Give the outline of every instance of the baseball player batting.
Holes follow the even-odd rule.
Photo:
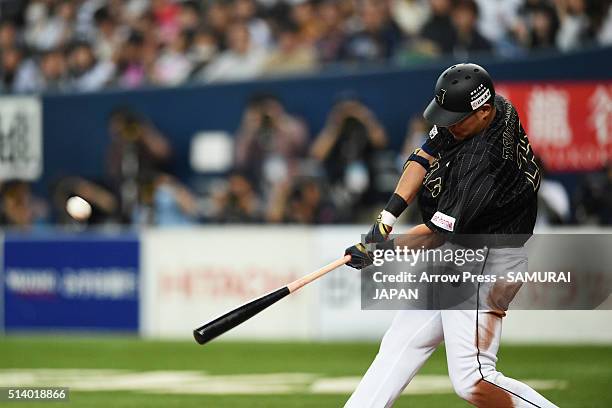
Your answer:
[[[409,157],[394,194],[362,242],[347,249],[345,254],[351,255],[350,266],[361,269],[372,264],[372,248],[390,248],[401,246],[430,248],[440,245],[440,240],[451,240],[459,234],[506,234],[531,236],[535,224],[540,176],[530,144],[513,105],[502,96],[496,95],[492,80],[486,70],[475,64],[468,63],[453,65],[441,74],[435,86],[435,97],[424,111],[424,117],[434,125],[426,142]],[[477,407],[556,407],[531,387],[497,372],[496,365],[503,317],[507,308],[507,304],[493,310],[404,310],[398,312],[382,340],[378,354],[345,406],[351,408],[390,407],[440,343],[444,340],[449,374],[453,387],[459,396]],[[489,247],[482,270],[492,273],[510,269],[527,271],[527,256],[523,245],[526,239],[520,242],[507,242]],[[389,235],[397,218],[416,196],[424,223],[411,229],[406,235],[390,240]]]

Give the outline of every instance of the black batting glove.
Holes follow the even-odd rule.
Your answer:
[[[346,264],[349,266],[356,269],[363,269],[373,264],[373,260],[370,254],[367,249],[362,243],[359,243],[350,247],[345,250],[345,255],[351,255],[351,260]]]
[[[374,224],[365,236],[362,243],[365,244],[374,243],[378,243],[383,242],[387,240],[392,230],[392,227],[383,223],[381,220],[381,216],[380,214]]]

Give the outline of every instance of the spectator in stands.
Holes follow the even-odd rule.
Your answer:
[[[19,47],[17,28],[13,21],[0,21],[0,50],[4,50],[12,48]]]
[[[423,26],[428,19],[430,14],[430,9],[427,0],[392,0],[390,11],[396,24],[401,28],[404,33],[411,37],[416,36],[419,34]]]
[[[311,44],[314,44],[320,37],[322,28],[317,16],[315,8],[315,4],[313,0],[301,0],[292,5],[290,13],[290,17],[292,21],[298,28],[301,41]]]
[[[151,224],[162,227],[185,225],[192,224],[197,221],[198,213],[198,207],[196,199],[189,189],[178,180],[170,175],[161,173],[154,180],[151,208],[152,212],[151,216],[152,220],[145,220],[144,224]]]
[[[131,34],[126,43],[118,52],[117,63],[117,84],[123,88],[134,88],[142,86],[148,82],[147,73],[147,68],[144,62],[144,38],[136,32]]]
[[[109,119],[109,133],[111,141],[108,149],[107,162],[107,171],[109,178],[109,184],[119,198],[121,218],[125,222],[138,222],[135,217],[148,218],[151,222],[152,213],[145,216],[139,210],[139,204],[142,202],[149,206],[153,206],[153,198],[154,188],[157,178],[166,171],[172,155],[171,148],[165,136],[145,117],[127,108],[119,108],[112,113]]]
[[[316,48],[315,64],[296,64],[312,68],[323,63],[343,61],[389,61],[411,64],[441,54],[457,52],[456,57],[464,60],[470,52],[494,49],[500,55],[514,57],[533,49],[554,47],[569,51],[593,43],[612,44],[612,5],[609,0],[342,0],[200,0],[33,0],[16,6],[6,6],[2,10],[9,10],[0,26],[0,50],[18,50],[21,55],[24,81],[18,80],[9,91],[45,91],[44,80],[36,77],[47,52],[62,52],[76,41],[89,43],[98,62],[114,62],[118,68],[106,85],[134,88],[149,84],[174,85],[208,76],[210,81],[252,79],[261,73],[267,51],[274,47],[277,59],[286,56],[286,43],[299,44],[299,60],[307,54],[308,45]],[[299,41],[292,41],[293,36],[286,28],[291,21],[297,28]],[[15,62],[16,52],[10,51],[7,62]],[[204,69],[213,58],[210,75]],[[479,18],[475,17],[474,9],[480,11]],[[288,60],[294,60],[295,50]]]
[[[226,41],[228,46],[227,50],[220,53],[206,66],[203,72],[199,75],[202,80],[209,82],[214,82],[228,80],[242,80],[251,79],[261,74],[267,57],[266,51],[252,44],[249,31],[247,26],[241,23],[234,23],[228,29]]]
[[[26,10],[26,28],[25,35],[26,43],[32,48],[36,50],[46,51],[67,45],[72,41],[75,21],[75,2],[68,0],[62,0],[57,2],[31,1]]]
[[[364,0],[360,8],[360,14],[362,26],[359,30],[348,37],[342,47],[341,54],[342,59],[354,61],[380,61],[391,58],[395,53],[402,41],[402,34],[400,30],[390,17],[388,8],[383,5],[387,4],[372,0]]]
[[[304,155],[308,136],[304,122],[288,113],[278,98],[269,94],[254,95],[248,103],[236,136],[236,165],[238,169],[250,175],[255,180],[261,180],[262,186],[257,186],[260,190],[296,175],[299,161]]]
[[[180,6],[177,2],[170,0],[151,0],[151,13],[154,19],[156,26],[158,29],[158,36],[162,43],[169,44],[180,31],[179,17],[180,13]]]
[[[196,198],[187,187],[175,178],[165,173],[151,173],[149,178],[136,187],[137,195],[130,212],[129,217],[124,215],[118,219],[123,223],[138,226],[150,226],[167,227],[193,224],[197,221],[199,212]],[[125,211],[125,202],[122,202],[122,210]],[[92,208],[98,203],[93,202]]]
[[[188,56],[193,66],[193,72],[199,71],[205,66],[214,58],[218,51],[218,46],[213,33],[211,30],[204,28],[200,28],[195,34],[190,48],[188,52]]]
[[[158,38],[154,35],[155,31],[143,31],[144,35],[143,39],[142,56],[142,62],[146,76],[146,80],[151,84],[153,81],[153,73],[156,61],[158,60],[161,50],[167,49],[171,42],[167,44],[160,42]],[[181,43],[177,43],[176,45]]]
[[[514,29],[514,33],[518,41],[525,47],[529,49],[548,48],[554,47],[556,42],[556,37],[559,25],[558,18],[554,8],[545,0],[526,0],[525,4],[519,9],[519,19]]]
[[[111,61],[126,39],[126,35],[125,30],[121,30],[116,23],[114,19],[110,15],[107,7],[103,7],[96,11],[94,15],[95,26],[96,26],[94,46],[95,54],[98,59],[105,61]]]
[[[320,24],[321,32],[320,38],[316,41],[316,47],[319,61],[323,63],[337,61],[339,58],[341,47],[345,40],[345,32],[339,6],[335,0],[325,0],[320,3],[317,12]]]
[[[36,224],[41,225],[47,216],[48,212],[48,208],[44,202],[32,194],[29,183],[21,180],[7,180],[2,183],[0,189],[0,224],[4,226],[25,230],[29,230]]]
[[[25,92],[38,91],[42,90],[41,76],[40,71],[35,61],[30,58],[25,58],[24,53],[21,49],[13,48],[7,48],[2,53],[2,65],[0,68],[0,74],[2,77],[2,85],[0,85],[4,92],[14,92],[18,93]]]
[[[499,48],[507,44],[507,39],[508,35],[513,29],[517,22],[518,15],[518,10],[524,0],[506,0],[500,1],[480,0],[476,0],[479,12],[478,27],[479,32],[490,42]]]
[[[477,3],[473,0],[458,0],[455,5],[451,13],[453,25],[455,30],[455,41],[453,49],[455,56],[465,60],[469,58],[474,52],[484,52],[491,51],[491,44],[479,32],[477,26],[478,17],[479,13]]]
[[[231,12],[234,20],[245,24],[248,28],[251,40],[254,46],[263,48],[267,48],[271,47],[272,41],[272,34],[267,22],[257,16],[257,3],[253,0],[233,0],[232,8]]]
[[[602,171],[589,173],[585,175],[578,188],[575,196],[576,214],[576,220],[581,224],[612,225],[612,161],[609,161],[607,165]]]
[[[200,6],[198,2],[190,0],[187,0],[180,3],[180,8],[178,20],[179,21],[180,31],[191,34],[195,33],[199,27],[201,23],[201,18],[202,18]]]
[[[266,219],[267,222],[278,223],[321,224],[327,224],[332,223],[338,220],[338,214],[336,209],[332,202],[327,199],[330,195],[324,194],[322,183],[317,179],[310,177],[297,178],[290,182],[280,184],[273,194],[271,203],[267,210]]]
[[[323,165],[331,187],[338,196],[347,198],[342,204],[338,204],[341,210],[351,211],[360,198],[371,192],[369,199],[373,199],[376,194],[376,188],[374,181],[378,175],[376,171],[377,165],[377,153],[386,147],[387,141],[384,129],[371,111],[353,95],[343,95],[332,109],[324,127],[315,140],[311,150],[311,156]]]
[[[604,46],[612,44],[612,2],[608,6],[604,3],[600,5],[600,10],[598,13],[596,8],[594,8],[595,14],[594,20],[595,22],[594,27],[596,30],[596,34],[597,40],[600,45]]]
[[[431,42],[434,44],[438,52],[444,54],[451,53],[455,44],[455,31],[451,19],[452,4],[451,0],[429,0],[431,9],[431,15],[423,27],[420,34],[422,38]]]
[[[112,81],[115,70],[114,62],[109,61],[100,61],[96,58],[90,45],[86,43],[77,43],[72,48],[69,55],[70,77],[71,87],[79,91],[94,91],[102,88]]]
[[[586,45],[592,41],[594,34],[591,30],[591,21],[587,13],[587,9],[586,0],[558,0],[555,2],[560,23],[560,27],[556,37],[556,43],[558,48],[563,51],[568,51],[574,49],[578,49]]]
[[[277,47],[272,51],[267,60],[264,69],[265,73],[279,74],[301,72],[308,70],[312,70],[316,65],[316,56],[314,48],[309,44],[300,41],[299,33],[295,25],[288,23],[279,27],[278,34],[278,40]]]
[[[213,211],[213,218],[215,222],[229,223],[234,222],[241,223],[262,222],[262,203],[256,192],[254,186],[244,173],[238,172],[234,172],[227,177],[227,182],[217,191],[213,195],[214,210]]]
[[[215,37],[219,49],[223,51],[226,47],[226,31],[231,22],[229,6],[224,0],[212,0],[209,4],[206,10],[205,17],[205,25],[211,30]]]
[[[14,92],[19,69],[23,61],[23,55],[20,50],[12,47],[2,48],[0,67],[0,92]]]
[[[70,86],[67,63],[63,52],[59,50],[53,50],[43,54],[40,60],[40,70],[32,73],[22,80],[19,80],[16,86],[16,91],[21,92],[59,92],[69,90]]]
[[[185,81],[190,75],[193,68],[193,64],[188,55],[187,50],[189,46],[189,42],[187,33],[183,31],[177,35],[163,50],[158,57],[154,64],[152,72],[152,81],[157,84],[169,86],[179,84]]]

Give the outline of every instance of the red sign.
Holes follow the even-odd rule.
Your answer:
[[[216,266],[210,265],[200,267],[180,268],[161,271],[158,297],[177,297],[182,299],[201,298],[208,299],[214,302],[220,299],[236,298],[240,300],[246,300],[259,296],[283,286],[299,277],[299,273],[291,268],[287,271],[283,269],[278,270],[273,268],[262,266],[253,266],[246,268],[236,268],[220,265]]]
[[[544,162],[550,172],[577,171],[591,171],[600,169],[612,159],[612,81],[602,81],[600,82],[508,82],[496,84],[496,91],[510,100],[517,109],[523,125],[528,135],[530,143],[535,152]]]

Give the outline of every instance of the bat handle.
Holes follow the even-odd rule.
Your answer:
[[[324,275],[345,264],[349,262],[351,258],[351,255],[346,255],[334,261],[313,272],[294,281],[287,286],[290,292],[290,293],[294,293],[302,287],[308,284]]]

